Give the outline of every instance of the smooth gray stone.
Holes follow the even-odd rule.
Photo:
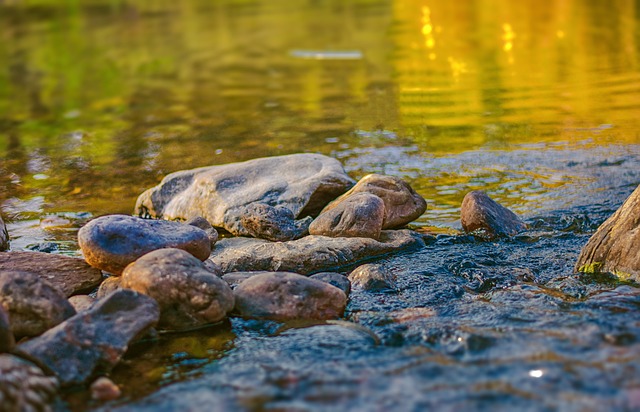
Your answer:
[[[196,216],[202,216],[214,226],[223,228],[236,236],[260,236],[261,234],[246,229],[241,221],[249,205],[256,203],[266,204],[275,207],[280,206],[289,209],[296,219],[317,215],[327,203],[346,191],[356,182],[345,173],[341,164],[335,159],[323,155],[305,153],[255,159],[244,162],[212,166],[176,172],[166,176],[160,184],[142,193],[136,203],[135,214],[142,216],[159,217],[167,219],[189,219]]]
[[[526,229],[526,225],[517,215],[507,208],[501,205],[492,199],[484,191],[473,191],[468,193],[463,200],[461,207],[461,221],[463,229],[468,233],[477,233],[484,237],[491,239],[504,236],[512,236]]]

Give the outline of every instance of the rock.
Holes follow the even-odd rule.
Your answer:
[[[78,241],[86,260],[90,265],[106,271],[115,275],[120,275],[126,266],[145,254],[158,249],[167,248],[176,248],[185,250],[201,260],[205,260],[211,252],[211,245],[209,235],[203,230],[194,226],[171,221],[144,219],[137,217],[122,215],[108,215],[94,219],[81,228],[78,233]]]
[[[241,316],[251,318],[264,318],[276,320],[309,319],[333,319],[339,317],[343,314],[347,301],[346,295],[339,289],[329,284],[294,273],[284,272],[273,272],[254,276],[246,280],[235,288],[234,293],[236,302],[234,311]]]
[[[40,336],[18,345],[16,353],[44,366],[55,373],[63,386],[70,386],[89,382],[96,376],[107,373],[119,362],[131,342],[157,323],[159,316],[159,306],[151,297],[129,290],[119,290],[98,301],[89,309],[71,318]]]
[[[252,277],[259,274],[272,273],[267,271],[246,271],[242,272],[232,272],[222,275],[222,279],[227,282],[232,289],[239,285],[239,284]]]
[[[369,291],[397,290],[396,277],[390,270],[379,264],[365,264],[358,267],[350,273],[348,277],[353,287],[357,287]]]
[[[206,268],[202,262],[183,250],[170,248],[157,250],[147,254],[125,268],[122,277],[122,288],[128,288],[149,295],[157,301],[161,312],[158,327],[176,330],[190,328],[220,321],[233,309],[234,303],[233,293],[228,284]]]
[[[64,295],[50,283],[31,272],[8,271],[2,270],[0,274],[0,303],[8,313],[12,331],[16,339],[39,335],[74,315],[75,311]]]
[[[346,197],[334,206],[323,212],[313,221],[309,227],[309,233],[312,235],[320,235],[332,237],[365,237],[375,239],[379,238],[384,223],[385,213],[385,206],[383,200],[378,196],[368,193],[355,193]]]
[[[615,213],[600,226],[582,249],[575,266],[575,271],[589,273],[608,272],[613,273],[624,279],[630,279],[640,282],[640,187],[639,185]]]
[[[0,356],[0,410],[5,411],[36,411],[49,412],[53,410],[52,406],[56,400],[58,385],[56,378],[46,376],[43,371],[33,364],[25,360],[9,354],[4,354]]]
[[[91,307],[96,300],[90,296],[86,295],[75,295],[68,299],[69,302],[73,307],[77,314],[78,313],[87,309]]]
[[[491,199],[485,192],[479,191],[471,191],[464,197],[461,208],[461,221],[463,229],[468,233],[477,232],[481,235],[490,239],[497,237],[508,236],[512,236],[526,229],[526,225],[518,216],[508,209]]]
[[[248,236],[266,239],[273,241],[284,241],[297,239],[307,234],[309,226],[312,220],[311,216],[296,222],[293,212],[286,207],[280,206],[275,207],[262,203],[251,203],[240,214],[240,223],[245,230]]]
[[[351,288],[351,283],[349,279],[345,276],[339,273],[335,272],[322,272],[309,276],[310,279],[314,279],[322,281],[330,284],[338,288],[344,292],[346,296],[349,296]]]
[[[90,267],[84,260],[67,256],[36,252],[17,252],[0,253],[0,267],[4,271],[13,271],[32,272],[53,285],[61,291],[67,297],[77,294],[87,293],[90,292],[98,286],[102,280],[102,274],[100,270]]]
[[[100,299],[108,295],[113,291],[121,289],[121,284],[122,278],[119,276],[110,276],[105,279],[100,285],[96,294],[96,299]]]
[[[9,240],[9,236],[8,231],[4,222],[1,216],[0,217],[0,251],[4,251],[8,250],[10,245]]]
[[[15,344],[14,336],[11,329],[9,316],[3,305],[0,305],[0,353],[11,352]]]
[[[160,217],[167,219],[187,219],[200,215],[216,227],[222,227],[234,235],[241,236],[262,235],[254,230],[252,233],[243,226],[242,219],[249,205],[256,203],[285,207],[291,211],[296,219],[317,215],[327,203],[346,191],[355,183],[344,171],[343,167],[337,160],[318,154],[295,154],[282,156],[254,159],[245,162],[205,167],[196,169],[176,172],[165,177],[159,185],[146,191],[138,197],[135,213],[141,216]]]
[[[427,206],[425,200],[411,188],[409,184],[397,177],[374,174],[369,174],[362,178],[352,189],[328,205],[321,213],[324,213],[336,207],[353,195],[357,193],[369,193],[377,196],[383,200],[385,208],[385,216],[382,229],[392,229],[399,228],[415,220],[425,212]]]
[[[90,387],[91,393],[91,398],[95,400],[102,401],[108,401],[118,399],[121,395],[121,391],[119,387],[110,379],[106,377],[100,377],[93,382]]]
[[[225,273],[237,271],[287,271],[303,274],[312,274],[317,272],[337,270],[360,262],[414,247],[425,246],[419,234],[408,230],[382,231],[379,241],[368,238],[331,238],[323,236],[307,236],[301,239],[285,242],[270,242],[258,239],[242,238],[227,238],[219,241],[211,256],[212,261],[220,265]]]
[[[185,224],[197,227],[205,231],[209,238],[212,249],[220,236],[217,231],[207,220],[200,216],[198,216],[190,219],[185,222]]]

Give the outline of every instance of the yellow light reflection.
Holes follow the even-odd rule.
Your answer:
[[[427,6],[422,6],[422,32],[425,38],[425,47],[430,50],[428,56],[430,60],[435,60],[436,54],[432,51],[435,47],[435,38],[433,35],[434,27],[431,21],[431,9]]]

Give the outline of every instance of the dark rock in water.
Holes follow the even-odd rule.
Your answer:
[[[223,228],[237,236],[254,236],[260,233],[250,232],[242,224],[242,218],[248,205],[259,203],[285,207],[291,211],[296,219],[317,215],[326,204],[347,190],[355,183],[344,171],[343,167],[337,160],[318,154],[295,154],[290,155],[255,159],[245,162],[213,166],[177,172],[167,175],[159,185],[146,191],[138,197],[135,213],[142,216],[161,217],[168,219],[188,219],[195,216],[202,216],[214,226]]]
[[[88,295],[76,295],[69,298],[68,300],[75,310],[77,314],[78,313],[87,309],[91,307],[95,301],[95,299]]]
[[[145,219],[123,215],[108,215],[94,219],[81,228],[78,233],[78,241],[86,260],[90,265],[116,275],[120,275],[126,266],[145,254],[157,249],[168,248],[176,248],[185,250],[201,260],[205,260],[211,252],[211,245],[209,235],[203,230],[194,226],[171,221]]]
[[[228,284],[214,273],[210,272],[202,262],[183,250],[177,249],[160,249],[145,255],[127,267],[123,272],[121,287],[131,289],[149,295],[157,301],[161,312],[158,326],[166,329],[177,330],[190,328],[220,321],[233,309],[234,303],[233,293]]]
[[[323,212],[313,221],[309,227],[309,233],[312,235],[319,235],[333,237],[366,237],[378,240],[384,222],[385,214],[385,206],[383,200],[378,196],[368,193],[355,193],[345,198],[336,205],[328,210]]]
[[[4,251],[8,250],[10,245],[9,242],[9,235],[5,224],[1,216],[0,217],[0,251]]]
[[[601,273],[608,272],[613,273],[624,279],[632,279],[640,282],[640,185],[625,201],[619,209],[601,225],[583,248],[574,267],[576,271],[588,273]]]
[[[51,253],[56,252],[60,249],[59,244],[52,242],[39,242],[41,243],[31,244],[26,247],[29,251],[48,253]]]
[[[348,277],[353,287],[357,287],[369,291],[397,290],[396,277],[390,270],[383,266],[378,264],[365,264],[358,267],[350,273]]]
[[[349,279],[345,276],[339,273],[335,272],[322,272],[309,276],[309,278],[319,280],[330,284],[338,288],[344,292],[346,296],[349,296],[351,288],[351,283]]]
[[[377,196],[383,200],[385,208],[385,215],[382,229],[393,229],[402,227],[416,219],[424,213],[427,206],[425,200],[411,188],[409,184],[396,177],[376,174],[371,174],[364,177],[349,191],[328,205],[321,213],[324,213],[336,207],[341,203],[357,193],[369,193]]]
[[[33,364],[25,360],[9,354],[0,355],[0,410],[9,412],[30,411],[35,411],[50,412],[57,396],[57,390],[59,385],[56,378],[46,376],[44,372]]]
[[[225,280],[233,289],[241,283],[250,278],[259,274],[272,273],[268,271],[245,271],[241,272],[231,272],[223,275],[221,279]]]
[[[210,240],[211,248],[213,248],[219,237],[219,235],[217,231],[207,220],[200,216],[197,216],[186,221],[185,224],[197,227],[205,231],[208,235]]]
[[[312,219],[308,217],[304,219],[296,221],[293,212],[286,207],[279,206],[275,207],[264,203],[252,203],[245,208],[241,213],[240,222],[249,236],[275,241],[284,241],[297,239],[307,234],[309,225]]]
[[[485,192],[479,191],[473,191],[468,193],[463,200],[461,208],[461,221],[463,229],[468,233],[475,232],[490,239],[497,237],[508,236],[512,236],[526,229],[526,225],[518,216],[508,209],[491,199]]]
[[[120,360],[131,342],[157,323],[159,316],[159,308],[154,299],[130,290],[119,290],[95,303],[90,309],[78,314],[40,336],[18,345],[15,352],[47,368],[56,374],[63,386],[68,386],[90,382],[92,378],[109,372]]]
[[[382,231],[379,241],[368,238],[331,238],[323,236],[308,236],[294,241],[284,242],[270,242],[258,239],[242,238],[229,238],[219,241],[211,256],[212,261],[220,265],[225,273],[237,271],[287,271],[303,274],[310,274],[318,272],[334,270],[412,247],[425,246],[420,236],[414,232],[406,230]]]
[[[75,294],[79,294],[89,292],[99,285],[102,280],[102,274],[100,270],[90,267],[84,260],[67,256],[36,252],[9,252],[0,254],[0,268],[4,271],[15,271],[32,272],[53,285],[61,291],[64,295],[68,297]]]
[[[0,304],[0,353],[10,352],[15,345],[15,341],[13,333],[11,330],[9,316],[3,305]]]
[[[2,270],[0,274],[0,303],[8,313],[12,331],[16,339],[39,335],[77,313],[60,290],[34,273]]]
[[[122,279],[120,276],[110,276],[105,279],[100,285],[96,294],[96,298],[100,299],[108,295],[113,291],[121,289],[121,285]]]
[[[343,314],[347,301],[346,295],[339,289],[327,283],[309,278],[298,274],[286,272],[273,272],[254,276],[246,280],[236,287],[234,291],[236,302],[234,311],[241,316],[251,318],[263,318],[277,320],[306,319],[333,319],[339,317]]]

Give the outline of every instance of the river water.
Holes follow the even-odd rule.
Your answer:
[[[318,152],[337,158],[355,179],[373,171],[403,177],[429,202],[428,211],[411,226],[426,235],[427,247],[381,261],[398,275],[399,290],[387,293],[353,292],[343,323],[316,325],[235,320],[198,331],[166,335],[134,346],[110,377],[123,388],[123,398],[107,405],[91,401],[84,390],[65,393],[59,410],[407,410],[632,410],[640,408],[640,288],[607,276],[577,276],[572,267],[584,242],[640,183],[640,3],[628,0],[606,2],[475,0],[229,1],[4,0],[0,6],[0,126],[0,209],[12,236],[11,250],[38,250],[79,256],[76,231],[89,218],[110,213],[132,213],[137,195],[172,171],[296,152]],[[531,229],[513,239],[487,243],[460,234],[459,206],[466,192],[481,189],[522,216]]]

